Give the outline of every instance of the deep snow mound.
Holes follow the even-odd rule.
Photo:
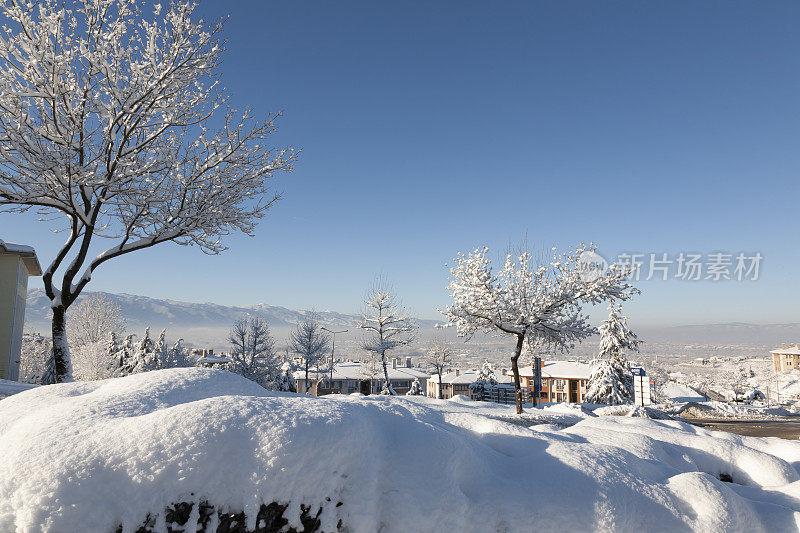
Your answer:
[[[158,371],[105,381],[37,387],[0,401],[0,531],[111,531],[121,523],[125,531],[134,531],[150,516],[157,530],[168,530],[164,510],[180,502],[209,505],[233,513],[243,513],[251,531],[263,506],[278,503],[291,526],[300,528],[304,509],[318,510],[321,530],[345,529],[352,532],[454,530],[473,531],[564,530],[665,531],[796,531],[800,513],[800,442],[753,438],[708,431],[676,421],[660,421],[631,417],[587,417],[568,429],[539,425],[530,428],[483,415],[455,402],[376,396],[311,397],[298,394],[271,392],[226,371],[190,368]]]

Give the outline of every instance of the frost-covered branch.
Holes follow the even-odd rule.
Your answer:
[[[0,210],[18,212],[33,209],[50,218],[58,214],[66,219],[69,237],[44,273],[44,287],[54,310],[54,338],[60,337],[64,312],[88,283],[94,270],[110,259],[165,242],[196,246],[210,255],[226,250],[221,238],[235,232],[252,233],[257,222],[279,197],[268,190],[267,181],[278,171],[290,171],[297,154],[289,148],[274,150],[266,147],[267,138],[275,131],[280,112],[268,115],[263,121],[254,121],[249,110],[238,113],[229,108],[216,76],[223,48],[220,38],[222,22],[208,24],[194,20],[195,3],[184,0],[149,7],[147,14],[136,0],[0,0],[5,22],[0,28]],[[55,342],[56,380],[69,379],[67,347]],[[113,241],[97,256],[95,238]],[[221,109],[222,120],[214,119]]]

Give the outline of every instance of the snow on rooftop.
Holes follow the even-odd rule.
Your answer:
[[[35,254],[35,249],[29,246],[16,243],[7,242],[0,239],[0,250],[11,253],[16,253]]]
[[[198,358],[196,362],[199,364],[201,363],[212,364],[220,364],[229,363],[232,361],[229,357],[213,355],[205,355],[205,356]]]
[[[260,503],[286,503],[291,526],[300,528],[300,504],[320,509],[321,530],[336,531],[338,521],[352,533],[382,531],[386,533],[440,529],[472,531],[568,530],[583,531],[795,531],[800,504],[800,441],[746,437],[703,429],[679,422],[573,413],[578,423],[564,430],[549,424],[528,427],[486,414],[510,411],[511,407],[417,398],[354,395],[318,397],[268,391],[236,374],[214,369],[186,368],[156,371],[114,379],[37,387],[0,400],[0,531],[114,531],[121,522],[125,532],[134,532],[149,514],[166,529],[162,509],[173,502],[204,500],[221,509],[246,512],[248,528],[254,528]],[[540,413],[546,420],[548,409],[528,409],[525,414]]]
[[[551,378],[580,379],[589,379],[591,370],[589,363],[573,361],[543,361],[542,377]],[[531,365],[520,366],[520,375],[531,377],[533,376],[533,369]]]
[[[451,384],[471,384],[477,380],[479,372],[474,369],[464,370],[445,372],[442,376],[442,383]],[[509,375],[504,375],[500,372],[495,372],[495,380],[499,383],[511,383],[513,378]],[[439,380],[438,374],[434,374],[429,379],[437,383]]]
[[[42,270],[35,252],[34,248],[29,246],[16,243],[7,242],[0,239],[0,253],[7,253],[18,254],[20,255],[28,271],[29,275],[33,275],[37,276],[42,275]]]
[[[792,346],[779,348],[771,351],[770,354],[787,355],[800,355],[800,346],[794,345],[790,345]]]
[[[360,362],[337,362],[334,367],[332,380],[361,380],[370,379],[371,373],[367,364]],[[400,380],[427,379],[429,374],[421,369],[402,366],[393,368],[389,361],[387,368],[390,380]],[[383,368],[379,362],[375,367],[373,379],[384,379]],[[305,379],[305,370],[299,370],[292,373],[296,379]],[[309,369],[309,378],[316,376],[317,372],[315,369]],[[319,373],[327,378],[331,375],[330,371],[320,371]]]

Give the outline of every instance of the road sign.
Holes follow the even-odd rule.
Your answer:
[[[638,367],[630,369],[634,377],[634,401],[636,405],[648,405],[652,403],[651,394],[651,388],[650,381],[643,368]]]

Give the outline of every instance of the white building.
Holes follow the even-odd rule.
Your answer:
[[[462,395],[471,397],[471,392],[470,385],[477,380],[479,372],[473,369],[465,370],[456,369],[442,374],[442,390],[441,399],[449,399],[457,395]],[[439,398],[439,375],[435,374],[428,378],[426,396],[433,398]],[[495,374],[496,381],[501,384],[508,384],[512,383],[512,376],[504,374],[505,369]]]
[[[42,276],[42,271],[33,248],[27,246],[0,241],[0,379],[17,380],[19,371],[20,354],[26,304],[28,276]]]
[[[336,363],[332,372],[309,370],[309,380],[308,387],[305,380],[305,370],[294,371],[293,375],[297,383],[297,392],[303,392],[308,388],[308,393],[312,395],[323,395],[335,393],[346,394],[358,392],[366,395],[379,393],[383,388],[385,380],[382,366],[379,360],[373,365],[361,362],[344,361]],[[421,369],[412,367],[410,358],[405,359],[403,366],[399,358],[394,358],[388,362],[388,374],[392,388],[399,394],[404,394],[409,390],[414,379],[418,379],[424,395],[429,374]]]

